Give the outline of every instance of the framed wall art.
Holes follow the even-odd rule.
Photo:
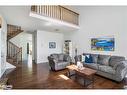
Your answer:
[[[114,51],[115,42],[114,38],[92,38],[91,41],[91,50],[102,51]]]
[[[56,42],[49,42],[49,48],[52,49],[56,48]]]

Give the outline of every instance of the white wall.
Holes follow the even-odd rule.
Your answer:
[[[27,32],[23,32],[19,34],[11,39],[10,40],[10,41],[19,47],[22,47],[22,57],[24,61],[26,61],[28,57],[27,54],[27,43],[30,43],[28,42],[32,43],[32,34],[31,34]]]
[[[8,45],[6,45],[7,31],[7,27],[6,20],[2,17],[4,16],[0,15],[0,18],[2,18],[2,26],[0,30],[0,54],[1,52],[0,57],[0,78],[2,76],[6,69],[6,53],[7,49],[6,46]]]
[[[37,31],[35,31],[34,34],[34,57],[36,64],[37,62]]]
[[[1,45],[0,48],[0,78],[1,76],[1,67],[2,69],[1,62]],[[0,29],[0,46],[1,44],[1,27]]]
[[[104,54],[121,55],[127,57],[127,43],[126,45],[127,39],[127,7],[107,7],[101,6],[95,7],[89,6],[85,7],[79,7],[80,17],[80,28],[79,30],[69,34],[66,34],[64,39],[68,39],[72,40],[73,44],[76,44],[78,47],[78,54],[85,53],[97,53]],[[96,51],[91,51],[91,38],[94,37],[114,37],[115,39],[115,51]],[[74,54],[74,51],[73,52]]]
[[[35,54],[37,58],[34,59],[36,59],[36,63],[39,63],[48,62],[47,58],[50,54],[55,53],[62,53],[63,49],[63,34],[60,33],[50,32],[38,30],[37,31],[35,34],[36,34],[35,40],[37,43],[36,47],[34,48],[36,49],[35,52],[37,51],[37,54]],[[49,49],[49,42],[56,42],[56,48],[54,49]]]

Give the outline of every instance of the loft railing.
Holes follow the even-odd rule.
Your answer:
[[[69,9],[62,6],[47,5],[43,5],[37,6],[38,5],[34,5],[32,6],[31,7],[31,12],[33,12],[37,14],[49,17],[54,18],[59,20],[64,21],[77,25],[79,25],[79,19],[78,21],[79,17],[79,14]]]

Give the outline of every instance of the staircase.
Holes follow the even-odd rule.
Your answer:
[[[8,24],[7,27],[7,40],[9,40],[14,37],[18,35],[19,33],[23,32],[23,29],[22,31],[20,26],[17,26]]]
[[[21,66],[22,60],[22,47],[19,47],[15,45],[15,44],[10,41],[10,39],[16,36],[20,33],[24,31],[20,29],[22,28],[20,26],[12,25],[8,24],[7,27],[7,62],[12,63],[10,64],[17,66],[15,67],[20,66]]]

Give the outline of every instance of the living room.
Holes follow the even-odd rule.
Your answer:
[[[41,27],[41,18],[34,18],[29,15],[27,16],[34,20],[37,19],[36,22],[40,22],[35,25],[30,24],[31,27],[27,28],[28,23],[22,24],[23,20],[28,21],[22,17],[20,21],[16,20],[19,22],[21,21],[21,23],[17,23],[17,25],[21,26],[24,30],[27,29],[31,29],[34,41],[33,53],[32,57],[35,62],[33,62],[32,66],[28,67],[27,64],[18,67],[8,74],[8,79],[9,85],[11,85],[13,89],[126,89],[127,83],[126,84],[127,78],[126,80],[127,68],[126,70],[127,65],[126,61],[127,55],[126,49],[127,45],[125,43],[127,39],[126,37],[127,11],[127,6],[80,6],[71,5],[69,6],[62,6],[79,14],[79,21],[78,28],[70,28],[70,26],[54,24],[50,23],[46,23],[46,26]],[[95,73],[99,70],[90,68],[95,71],[94,76],[95,74],[94,82],[94,86],[90,86],[86,87],[83,83],[82,77],[76,76],[69,77],[69,73],[73,73],[73,71],[79,72],[80,71],[70,69],[69,65],[71,64],[76,65],[83,62],[87,63],[85,60],[88,55],[90,57],[95,54],[96,55],[105,55],[99,58],[105,63],[100,65],[108,64],[107,62],[111,64],[110,61],[112,56],[117,57],[112,60],[117,63],[119,67],[123,63],[122,67],[123,72],[117,74],[122,74],[117,76],[113,79],[107,75],[102,74],[102,75]],[[71,61],[67,60],[70,64],[61,67],[59,63],[60,68],[52,66],[52,62],[53,54],[61,54],[65,53],[65,41],[71,42],[71,48],[69,52]],[[0,6],[0,11],[3,17],[4,17],[8,24],[16,25],[16,24],[13,17],[14,13],[18,18],[18,8],[24,9],[29,6],[22,7],[24,6],[3,6],[5,7]],[[100,43],[102,41],[106,41],[111,42],[112,46],[103,46],[103,42],[102,43],[102,47],[98,47],[95,44]],[[12,14],[9,15],[9,9],[11,9]],[[84,70],[90,67],[86,66]],[[51,60],[47,58],[51,56]],[[92,41],[95,41],[93,46]],[[120,79],[115,79],[120,76]],[[116,66],[113,68],[120,68]],[[16,9],[13,11],[13,7]],[[88,62],[89,64],[94,62]],[[100,42],[96,42],[98,40]],[[75,79],[78,78],[78,80]],[[56,60],[57,62],[57,57]],[[59,60],[62,61],[64,60]],[[110,69],[105,69],[108,70]]]

